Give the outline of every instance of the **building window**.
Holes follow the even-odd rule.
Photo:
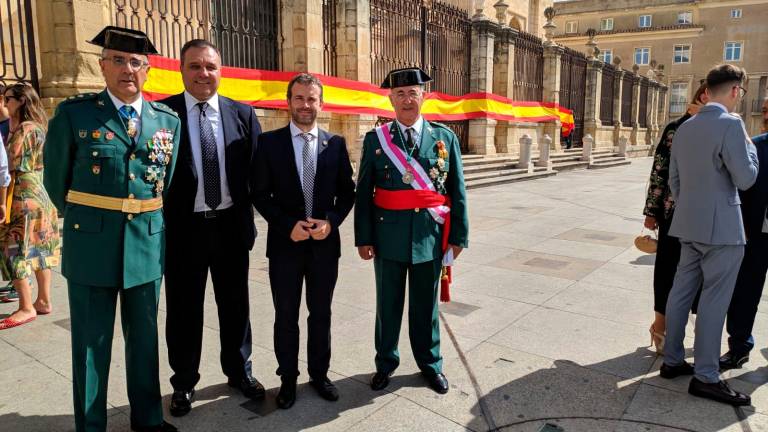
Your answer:
[[[603,18],[602,20],[601,18],[600,29],[602,31],[608,31],[613,30],[614,25],[614,21],[613,18]]]
[[[648,65],[650,58],[650,48],[635,48],[634,55],[635,64],[640,65]]]
[[[642,15],[639,17],[639,21],[638,26],[641,28],[647,28],[651,27],[652,20],[652,16],[650,15]]]
[[[577,21],[570,21],[566,23],[566,33],[572,34],[578,32],[578,25]]]
[[[612,49],[608,49],[606,50],[601,50],[599,57],[599,59],[605,63],[610,64],[612,63],[613,58]]]
[[[692,12],[688,11],[684,11],[686,12],[679,12],[677,18],[677,24],[691,24],[692,22]]]
[[[681,114],[685,112],[687,108],[688,102],[688,83],[683,82],[671,83],[670,104],[670,114]]]
[[[730,17],[733,19],[740,19],[742,16],[742,9],[732,9],[730,12]]]
[[[724,59],[726,61],[742,61],[742,48],[743,42],[725,42]]]
[[[684,63],[690,63],[691,45],[674,45],[673,63],[677,64]]]

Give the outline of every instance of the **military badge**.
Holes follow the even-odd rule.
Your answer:
[[[97,105],[102,106],[106,105],[104,103],[104,101],[100,100],[99,100],[97,101]]]
[[[377,149],[376,148],[375,153],[376,156],[380,156],[382,154],[382,150],[381,149]]]
[[[111,131],[107,131],[105,135],[106,140],[111,140],[115,137],[115,133]]]
[[[152,165],[147,168],[146,175],[146,180],[150,182],[158,181],[158,177],[161,171],[159,170],[161,169],[154,165]]]
[[[101,168],[100,165],[96,164],[93,164],[91,168],[93,174],[95,175],[99,175],[100,173]]]
[[[445,144],[441,139],[436,142],[437,152],[437,156],[438,156],[434,165],[429,171],[429,176],[432,180],[436,190],[442,194],[446,194],[445,182],[447,178],[446,162],[445,159],[449,156]]]
[[[82,129],[78,131],[78,136],[82,139],[86,138],[87,136],[87,130],[82,130]]]
[[[100,139],[101,135],[101,131],[99,130],[93,130],[91,133],[92,138],[95,139]]]
[[[149,157],[152,162],[167,165],[170,161],[173,150],[173,133],[167,129],[159,129],[146,144],[149,152]]]
[[[155,190],[154,188],[155,193],[160,194],[163,192],[164,188],[164,180],[158,180],[155,185]]]
[[[138,118],[134,117],[128,120],[127,128],[127,132],[130,138],[134,138],[137,134]]]

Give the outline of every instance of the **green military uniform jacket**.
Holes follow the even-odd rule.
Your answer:
[[[376,133],[374,129],[365,135],[359,169],[355,210],[355,246],[373,246],[378,257],[395,261],[417,264],[443,258],[441,245],[442,225],[438,225],[427,210],[387,210],[376,207],[373,202],[374,191],[378,189],[397,190],[411,190],[411,186],[402,181],[402,175],[382,149]],[[427,174],[436,165],[438,157],[438,141],[442,142],[448,152],[444,168],[447,174],[444,184],[445,194],[449,196],[451,203],[449,244],[464,247],[468,246],[468,213],[459,142],[453,131],[443,124],[424,120],[418,154],[414,154]],[[394,121],[390,127],[394,144],[404,150],[403,137]]]
[[[175,112],[163,104],[143,101],[139,132],[132,142],[113,102],[105,90],[99,93],[77,95],[60,103],[49,125],[44,153],[44,184],[51,199],[64,219],[62,273],[71,282],[84,285],[129,288],[160,279],[163,272],[165,236],[163,209],[137,214],[132,214],[67,203],[66,196],[70,190],[110,197],[148,199],[160,196],[167,190],[174,169],[180,136],[180,121]]]

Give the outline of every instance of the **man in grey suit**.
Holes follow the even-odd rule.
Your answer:
[[[679,265],[666,307],[667,327],[664,361],[659,374],[666,379],[684,375],[693,375],[688,390],[690,394],[737,406],[751,404],[750,397],[732,390],[719,376],[719,356],[723,326],[744,251],[745,237],[737,189],[747,190],[756,180],[758,169],[757,151],[748,136],[742,121],[738,116],[730,114],[746,91],[743,86],[746,72],[736,66],[720,65],[711,70],[707,76],[709,102],[699,113],[680,126],[673,140],[670,167],[670,187],[676,202],[676,208],[669,234],[680,238],[682,247]],[[702,289],[698,310],[694,346],[695,367],[686,362],[683,342],[688,313],[700,285]]]

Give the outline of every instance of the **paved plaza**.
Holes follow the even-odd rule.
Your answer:
[[[217,312],[210,286],[207,292],[201,379],[191,414],[175,420],[166,412],[172,389],[164,339],[165,299],[160,302],[161,380],[167,419],[184,431],[286,431],[309,430],[338,431],[539,431],[548,422],[568,432],[623,431],[751,431],[768,430],[768,309],[763,303],[754,329],[758,345],[745,369],[727,373],[734,388],[752,395],[753,407],[738,409],[688,396],[688,379],[665,380],[658,378],[659,358],[647,348],[652,317],[652,272],[654,259],[631,246],[641,227],[645,185],[650,166],[649,157],[624,167],[563,173],[549,178],[470,191],[470,246],[456,263],[452,303],[441,305],[441,327],[444,370],[452,389],[442,397],[426,387],[410,354],[406,315],[401,337],[401,364],[386,391],[373,392],[367,383],[374,368],[375,293],[372,263],[360,260],[353,245],[351,216],[342,227],[343,254],[333,308],[333,353],[330,378],[336,382],[342,396],[336,404],[320,399],[307,384],[305,346],[300,354],[302,372],[296,405],[288,411],[278,410],[273,402],[280,384],[272,343],[273,313],[265,256],[266,223],[257,218],[260,233],[251,256],[250,284],[254,375],[268,388],[266,400],[254,403],[228,387],[219,365]],[[73,430],[69,320],[65,280],[56,272],[53,287],[54,313],[23,327],[0,332],[0,431],[66,431]],[[109,431],[129,431],[123,341],[117,317],[109,391]],[[0,318],[14,311],[15,304],[0,305]],[[306,342],[305,306],[302,315],[302,346]],[[692,328],[689,324],[686,346],[693,346]]]

